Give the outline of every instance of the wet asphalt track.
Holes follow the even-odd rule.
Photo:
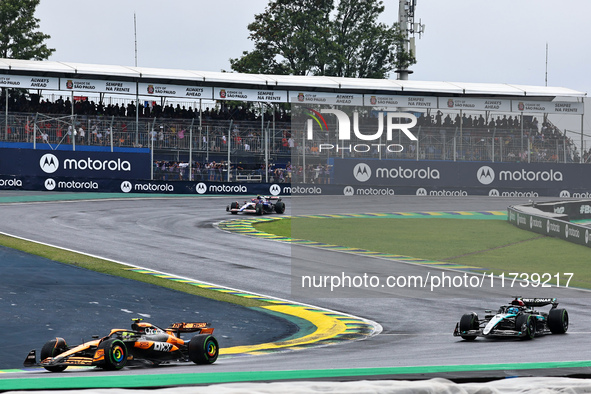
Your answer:
[[[336,368],[376,367],[591,360],[591,316],[588,292],[562,288],[545,291],[519,291],[519,295],[558,297],[571,316],[571,326],[567,335],[536,338],[533,342],[478,340],[469,344],[451,336],[455,323],[464,312],[495,309],[516,293],[497,284],[491,288],[475,290],[451,289],[443,295],[420,291],[375,289],[359,294],[357,298],[311,298],[291,293],[291,260],[311,272],[323,272],[326,266],[337,265],[352,273],[368,272],[368,268],[383,270],[385,262],[368,257],[324,251],[221,232],[213,224],[232,217],[224,211],[228,198],[193,197],[185,198],[37,203],[0,205],[0,231],[128,263],[248,291],[304,302],[352,314],[378,322],[384,328],[382,333],[366,340],[308,350],[270,355],[223,359],[208,369],[217,371],[288,370]],[[468,211],[506,210],[507,205],[528,200],[480,197],[440,198],[406,196],[367,198],[358,201],[344,197],[299,197],[286,200],[293,214],[368,212]],[[388,261],[387,268],[398,275],[426,274],[431,268]],[[194,366],[167,368],[166,373],[197,371]],[[119,373],[155,373],[153,369],[119,371]],[[557,262],[557,270],[562,270],[564,262]]]

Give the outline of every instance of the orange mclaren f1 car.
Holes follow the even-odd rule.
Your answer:
[[[219,345],[213,334],[214,328],[209,327],[207,323],[173,323],[168,328],[164,329],[138,319],[132,319],[131,330],[125,329],[112,329],[109,335],[99,339],[96,335],[92,340],[70,348],[63,338],[58,337],[47,342],[41,350],[39,364],[36,360],[36,350],[31,350],[26,358],[24,363],[24,367],[41,366],[52,372],[60,372],[72,365],[81,366],[95,366],[108,370],[119,370],[125,366],[140,363],[152,366],[171,361],[186,362],[190,361],[196,364],[212,364],[217,360],[219,353]],[[198,332],[189,340],[181,339],[181,333]]]

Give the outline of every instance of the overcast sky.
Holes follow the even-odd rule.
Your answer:
[[[415,18],[425,24],[425,33],[417,42],[417,64],[411,67],[414,72],[409,79],[433,81],[505,83],[544,86],[546,77],[546,44],[548,44],[548,86],[566,87],[591,94],[591,28],[588,21],[591,16],[591,0],[417,0]],[[170,68],[210,71],[230,70],[229,58],[239,57],[243,51],[252,49],[253,45],[249,39],[247,25],[254,20],[254,15],[264,11],[269,0],[219,0],[213,1],[191,0],[117,0],[86,1],[76,0],[41,0],[35,16],[40,19],[40,31],[50,35],[49,46],[57,50],[49,60],[133,66],[135,62],[134,39],[134,12],[137,18],[138,65],[145,67]],[[397,20],[398,0],[384,0],[385,10],[382,20],[389,24]],[[590,130],[586,119],[585,130]]]

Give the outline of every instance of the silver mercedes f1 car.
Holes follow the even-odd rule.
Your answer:
[[[480,320],[475,312],[464,314],[456,325],[453,335],[461,337],[465,340],[471,341],[479,337],[514,337],[528,340],[544,334],[564,334],[568,329],[569,321],[568,312],[564,309],[557,308],[558,303],[556,298],[525,298],[517,297],[507,305],[501,306],[494,315],[491,310],[486,310],[484,319]],[[546,312],[535,308],[551,305],[550,311]]]

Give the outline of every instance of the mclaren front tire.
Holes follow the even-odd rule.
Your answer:
[[[63,338],[58,337],[45,343],[41,350],[40,356],[40,360],[42,361],[49,357],[53,358],[64,352],[68,350],[66,342]],[[59,365],[55,366],[44,366],[45,369],[52,372],[60,372],[64,371],[67,367],[67,365]]]

